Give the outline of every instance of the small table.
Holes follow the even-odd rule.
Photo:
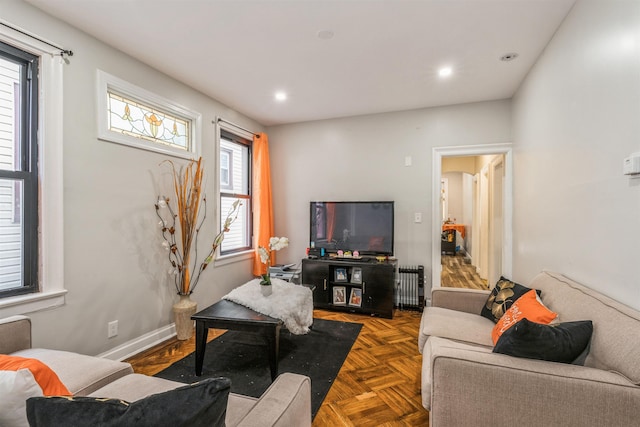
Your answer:
[[[195,371],[197,376],[201,377],[209,328],[245,331],[260,334],[266,339],[269,364],[272,382],[278,374],[279,340],[280,330],[283,324],[281,320],[259,313],[246,307],[227,300],[222,300],[195,314],[190,318],[196,322],[196,362]]]
[[[465,239],[465,225],[463,224],[443,224],[442,229],[443,231],[450,230],[454,230],[460,233],[461,237]]]

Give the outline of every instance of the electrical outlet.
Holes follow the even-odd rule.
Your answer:
[[[422,221],[422,213],[420,212],[415,212],[414,215],[414,222],[417,223],[421,223]]]
[[[118,335],[118,321],[116,320],[114,321],[108,322],[108,338],[110,338],[114,337]]]

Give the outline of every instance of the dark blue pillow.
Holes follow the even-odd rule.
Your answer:
[[[541,360],[582,365],[588,351],[593,329],[592,321],[582,321],[566,322],[555,325],[546,325],[533,322],[523,318],[504,332],[498,340],[493,350],[494,353],[500,353],[518,357]]]
[[[116,399],[85,397],[36,397],[27,399],[27,419],[31,427],[58,427],[62,426],[85,427],[120,427],[125,426],[148,427],[197,427],[224,426],[230,383],[229,378],[213,378],[165,392],[152,395],[131,403]]]

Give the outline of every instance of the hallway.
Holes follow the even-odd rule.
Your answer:
[[[465,263],[465,256],[461,254],[451,255],[445,255],[443,254],[441,258],[442,268],[441,281],[442,287],[451,287],[477,289],[488,290],[487,281],[480,278],[480,276],[476,273],[476,269],[473,265]]]

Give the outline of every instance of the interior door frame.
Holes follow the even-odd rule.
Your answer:
[[[504,207],[503,192],[504,194],[504,158],[496,157],[489,164],[491,178],[490,183],[491,187],[490,194],[490,214],[491,220],[489,249],[491,254],[490,261],[488,268],[488,281],[491,287],[498,281],[502,272],[501,264],[502,260],[502,250],[503,238],[502,221],[496,221],[496,218],[502,218]],[[500,253],[500,259],[495,255]]]
[[[513,155],[511,143],[442,147],[434,147],[432,151],[432,276],[431,290],[441,286],[441,233],[442,227],[439,210],[441,206],[439,201],[442,170],[442,157],[473,156],[499,154],[504,154],[504,190],[503,199],[504,203],[503,222],[502,273],[505,277],[512,277],[512,265],[513,259],[512,254],[513,194]]]

